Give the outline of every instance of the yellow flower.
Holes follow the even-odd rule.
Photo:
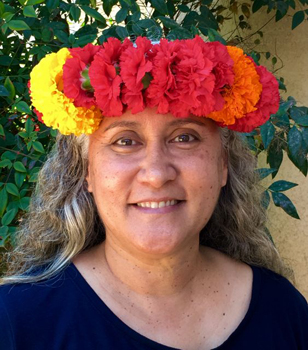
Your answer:
[[[222,122],[226,125],[233,125],[237,119],[243,118],[246,114],[256,110],[255,106],[259,100],[262,90],[262,86],[259,80],[259,76],[251,59],[244,54],[242,49],[235,47],[227,46],[228,52],[234,62],[233,70],[235,75],[234,84],[223,91],[225,102],[223,109],[217,112],[213,112],[208,116],[212,119],[218,122]]]
[[[43,58],[33,69],[30,75],[31,93],[32,105],[43,114],[43,120],[46,125],[59,130],[62,134],[67,135],[72,133],[77,136],[81,134],[91,134],[98,128],[102,118],[100,110],[94,106],[89,109],[82,107],[75,107],[72,99],[66,97],[63,92],[63,66],[68,58],[71,57],[68,48],[62,48],[56,53],[52,53]]]

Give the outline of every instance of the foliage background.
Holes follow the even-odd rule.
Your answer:
[[[291,31],[303,22],[308,15],[307,0],[296,2],[292,0],[258,0],[246,2],[239,2],[235,0],[171,1],[157,0],[147,1],[123,0],[119,1],[111,0],[106,1],[84,0],[69,1],[55,0],[9,0],[0,2],[0,150],[1,154],[0,165],[1,172],[0,179],[0,250],[9,249],[14,243],[15,234],[23,213],[27,210],[32,190],[37,178],[37,174],[54,142],[56,132],[39,123],[31,108],[27,86],[30,71],[35,64],[48,53],[57,51],[61,47],[72,47],[83,46],[90,42],[101,44],[111,35],[122,39],[129,36],[132,40],[137,35],[143,35],[157,41],[163,36],[170,39],[183,38],[190,38],[197,34],[205,36],[208,41],[218,40],[225,44],[240,46],[257,61],[268,61],[279,80],[281,91],[285,91],[284,78],[278,77],[280,60],[275,52],[257,50],[264,35],[261,27],[245,36],[245,30],[250,29],[249,21],[257,12],[265,9],[277,22],[292,13]],[[293,97],[287,97],[281,104],[279,111],[260,129],[243,136],[257,157],[265,155],[267,166],[258,170],[261,178],[270,177],[264,192],[264,206],[268,207],[270,201],[294,218],[299,218],[296,208],[284,192],[297,185],[287,179],[275,180],[281,165],[284,153],[288,155],[292,163],[303,175],[307,177],[308,129],[308,110],[305,106],[298,107]],[[226,31],[227,26],[233,29]]]

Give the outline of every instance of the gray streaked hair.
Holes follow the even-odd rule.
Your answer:
[[[99,217],[92,195],[88,192],[86,180],[88,164],[87,158],[89,138],[84,135],[78,137],[58,135],[56,145],[40,172],[36,188],[33,194],[29,212],[22,220],[20,228],[16,247],[13,251],[6,254],[7,270],[6,276],[0,279],[0,284],[30,282],[35,282],[53,276],[67,266],[73,258],[81,252],[102,242],[105,238],[104,226]],[[284,265],[275,247],[266,232],[266,213],[261,203],[261,196],[255,171],[256,159],[235,132],[225,129],[221,129],[221,140],[228,159],[228,180],[226,186],[222,188],[218,202],[211,219],[200,234],[200,244],[212,247],[246,263],[268,268],[288,278],[293,278],[291,270]]]

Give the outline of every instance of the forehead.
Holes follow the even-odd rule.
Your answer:
[[[121,117],[105,117],[102,121],[100,127],[100,131],[104,133],[110,130],[118,128],[148,129],[165,129],[177,127],[184,127],[190,124],[198,126],[203,129],[214,132],[214,133],[218,133],[218,128],[216,124],[211,120],[207,118],[203,117],[197,117],[193,115],[187,118],[177,118],[169,114],[157,114],[155,109],[146,108],[145,110],[137,114],[133,114],[129,111],[125,112]]]

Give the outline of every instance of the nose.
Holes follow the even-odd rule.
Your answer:
[[[154,188],[161,188],[165,184],[170,181],[175,180],[178,172],[175,166],[174,161],[170,154],[166,150],[164,146],[157,144],[156,145],[148,146],[145,151],[145,154],[140,164],[140,168],[137,176],[137,180],[141,183],[146,184]]]

